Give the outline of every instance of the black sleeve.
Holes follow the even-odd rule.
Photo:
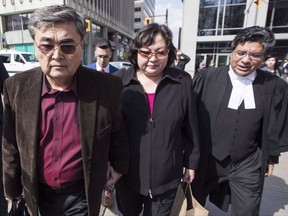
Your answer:
[[[2,95],[3,93],[3,84],[5,80],[9,77],[9,75],[0,57],[0,90]]]

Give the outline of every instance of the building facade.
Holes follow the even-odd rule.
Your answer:
[[[47,1],[37,0],[2,0],[0,4],[0,35],[2,40],[0,42],[0,48],[7,48],[24,51],[34,52],[34,46],[27,29],[28,21],[31,14],[35,9],[51,5],[66,5],[75,9],[86,17],[90,25],[90,31],[86,33],[83,64],[94,62],[94,51],[96,42],[100,38],[105,38],[111,41],[114,52],[113,60],[116,61],[125,59],[125,54],[128,47],[129,40],[134,36],[134,0],[51,0]]]
[[[192,74],[196,71],[201,62],[206,62],[206,67],[213,66],[221,66],[229,63],[231,49],[231,43],[237,32],[244,28],[256,25],[269,27],[275,33],[276,41],[275,47],[273,51],[277,53],[280,60],[285,58],[288,54],[288,0],[265,0],[267,1],[243,0],[183,0],[183,22],[181,40],[181,49],[191,57],[191,61],[186,66],[187,70]],[[259,2],[257,5],[255,2]]]
[[[145,22],[153,22],[155,15],[155,0],[134,0],[134,10],[135,14],[134,21],[134,31],[135,33],[139,31],[145,24]]]

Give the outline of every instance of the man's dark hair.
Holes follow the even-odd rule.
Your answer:
[[[274,46],[275,42],[275,37],[273,33],[270,29],[266,27],[252,26],[253,27],[249,27],[242,30],[237,34],[232,42],[232,50],[236,50],[234,49],[240,44],[242,44],[248,41],[251,42],[257,42],[263,45],[264,49],[264,53],[265,51],[266,53]]]
[[[172,39],[173,39],[173,35],[170,29],[165,25],[161,25],[157,23],[152,23],[148,25],[146,25],[138,32],[137,33],[135,37],[132,41],[129,51],[128,56],[129,61],[131,62],[135,69],[138,69],[139,67],[137,63],[137,59],[138,49],[143,47],[147,47],[154,43],[155,37],[159,34],[162,36],[165,41],[167,48],[169,51],[168,56],[168,60],[167,65],[171,65],[175,59],[176,57],[176,49],[173,44]]]
[[[110,41],[105,39],[101,39],[97,41],[96,48],[98,47],[102,49],[110,49],[112,52],[112,47],[110,42],[108,42]]]

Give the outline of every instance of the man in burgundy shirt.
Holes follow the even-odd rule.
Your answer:
[[[122,84],[119,78],[103,73],[97,73],[80,65],[83,53],[85,30],[85,20],[75,10],[66,6],[50,6],[35,11],[29,21],[29,31],[35,46],[35,53],[40,63],[40,67],[15,75],[4,83],[4,103],[3,160],[3,180],[6,200],[10,201],[22,199],[21,193],[27,202],[28,210],[31,215],[53,216],[62,215],[98,215],[100,207],[102,190],[104,186],[113,186],[122,174],[126,173],[128,168],[128,143],[121,112],[121,102]],[[111,165],[107,172],[108,160]]]

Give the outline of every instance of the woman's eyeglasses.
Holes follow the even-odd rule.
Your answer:
[[[78,46],[80,45],[81,41],[77,44],[62,44],[58,45],[50,44],[41,44],[36,47],[44,54],[47,55],[51,55],[54,51],[56,49],[60,49],[62,53],[67,54],[74,54],[77,50]]]
[[[138,49],[138,52],[140,55],[141,56],[148,59],[149,58],[153,57],[151,56],[157,56],[155,57],[160,59],[166,57],[168,55],[169,51],[170,50],[166,49],[162,51],[153,52],[151,51],[146,50]]]

